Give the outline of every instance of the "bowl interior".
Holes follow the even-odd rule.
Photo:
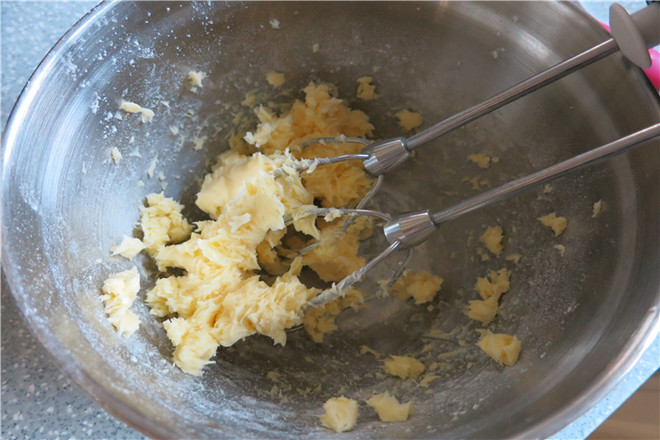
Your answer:
[[[206,218],[192,203],[201,179],[234,132],[257,123],[250,109],[240,104],[247,92],[257,91],[259,102],[291,102],[311,80],[336,83],[341,98],[370,116],[379,138],[403,135],[393,114],[404,108],[422,112],[427,127],[605,39],[605,35],[572,5],[539,2],[327,3],[119,3],[101,6],[58,47],[26,91],[7,132],[3,181],[3,256],[14,296],[38,335],[79,381],[111,411],[150,435],[189,437],[317,437],[331,434],[317,422],[324,400],[341,394],[362,401],[375,392],[389,391],[416,404],[414,414],[407,423],[383,424],[363,403],[359,425],[346,437],[504,437],[529,432],[548,436],[571,420],[559,418],[571,402],[592,397],[657,327],[657,313],[648,312],[658,301],[658,235],[657,150],[653,145],[553,182],[551,192],[541,188],[447,224],[415,251],[410,267],[429,270],[446,280],[431,307],[403,303],[394,297],[374,300],[359,312],[345,311],[338,320],[339,329],[317,345],[303,332],[291,333],[284,348],[259,335],[219,351],[201,379],[184,374],[171,363],[172,347],[162,327],[139,299],[133,308],[142,320],[141,329],[128,340],[118,336],[104,315],[99,286],[109,274],[130,267],[127,261],[109,256],[109,248],[134,231],[146,193],[163,191],[186,205],[185,213],[192,221]],[[616,54],[424,146],[408,163],[388,176],[374,206],[389,213],[446,207],[476,193],[471,180],[476,177],[484,190],[658,122],[658,104],[638,73]],[[476,347],[479,327],[463,313],[478,277],[503,267],[512,271],[511,290],[504,295],[492,331],[514,333],[522,340],[522,356],[515,366],[501,369]],[[437,365],[437,378],[427,387],[382,375],[382,359],[389,354],[414,356]],[[483,262],[478,239],[487,226],[502,225],[506,235],[504,255]],[[137,102],[157,113],[151,123],[144,124],[136,117],[115,118],[121,99]],[[356,78],[372,74],[380,97],[370,103],[356,100]],[[569,227],[557,238],[536,219],[552,211],[568,218]],[[368,290],[401,262],[401,255],[380,266],[363,285]],[[465,160],[470,153],[486,153],[502,160],[485,171]],[[136,260],[144,281],[140,296],[153,284],[154,268],[145,257]],[[194,94],[184,80],[190,69],[207,72],[203,88]],[[284,90],[272,90],[264,79],[272,69],[286,74]],[[449,340],[428,337],[430,329],[455,333]],[[116,146],[124,158],[114,165],[108,152]],[[383,354],[379,357],[359,354],[363,344]],[[592,205],[602,199],[603,211],[593,219]],[[523,256],[517,264],[503,258],[514,253]],[[206,136],[202,150],[193,149],[196,140]],[[566,246],[563,257],[554,246]],[[268,23],[277,18],[279,30]],[[155,163],[153,178],[146,172]]]

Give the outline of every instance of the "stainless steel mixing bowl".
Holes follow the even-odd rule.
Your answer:
[[[324,3],[198,3],[116,2],[101,4],[70,31],[41,64],[21,96],[5,132],[2,184],[3,263],[14,297],[35,333],[68,373],[109,412],[150,436],[194,438],[243,437],[315,438],[335,436],[320,426],[317,417],[325,400],[340,393],[362,400],[375,391],[393,390],[402,400],[415,399],[415,412],[407,423],[384,424],[364,405],[358,426],[343,438],[390,437],[464,438],[545,437],[561,429],[605,395],[633,364],[659,331],[658,142],[554,183],[551,194],[534,191],[447,225],[417,251],[412,267],[430,269],[447,280],[431,311],[392,299],[376,301],[358,313],[346,312],[340,319],[340,329],[319,346],[299,331],[282,348],[259,336],[220,351],[201,379],[184,374],[171,363],[172,348],[161,326],[140,300],[134,307],[144,324],[130,339],[119,338],[104,315],[99,288],[107,275],[130,265],[124,260],[109,257],[109,248],[133,230],[144,196],[167,183],[165,194],[189,203],[212,159],[226,147],[235,113],[248,111],[239,104],[249,89],[269,90],[263,79],[269,70],[284,72],[294,97],[312,79],[338,83],[341,96],[372,116],[379,137],[399,135],[393,112],[404,107],[421,111],[428,123],[442,119],[606,38],[606,33],[573,4],[540,2]],[[388,177],[378,208],[394,213],[425,207],[440,208],[475,192],[467,181],[480,171],[464,159],[468,153],[484,152],[501,157],[501,163],[480,173],[492,186],[659,121],[658,99],[639,71],[615,54],[423,148],[411,162]],[[474,346],[477,327],[462,314],[477,276],[506,265],[512,272],[512,289],[502,300],[501,312],[491,329],[518,334],[524,346],[516,366],[500,369]],[[446,353],[441,376],[427,389],[410,382],[376,377],[382,361],[357,353],[363,343],[385,354],[419,354],[428,343],[433,356]],[[475,239],[486,225],[502,224],[507,237],[506,252],[523,254],[518,265],[498,259],[480,260]],[[113,118],[122,97],[156,111],[153,122],[143,125],[136,117]],[[366,103],[355,100],[355,79],[374,70],[380,99]],[[535,219],[554,210],[570,219],[567,231],[557,239]],[[458,327],[467,345],[423,338],[430,327],[448,331]],[[190,69],[210,73],[199,93],[193,94],[183,80]],[[125,158],[117,165],[110,162],[109,150],[118,146]],[[200,152],[192,149],[194,136],[209,138]],[[145,280],[153,267],[144,258],[138,262]],[[604,212],[592,219],[592,204],[602,199]],[[279,370],[281,379],[276,390],[266,373]],[[189,204],[186,213],[192,220],[204,217]],[[372,279],[384,277],[395,262],[389,262]],[[147,170],[156,157],[155,176],[148,179]],[[185,142],[168,130],[177,124]],[[563,258],[552,246],[566,245]],[[268,24],[275,17],[281,29]]]

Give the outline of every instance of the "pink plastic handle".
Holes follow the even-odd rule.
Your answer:
[[[660,52],[654,49],[649,49],[649,54],[651,59],[652,65],[648,68],[643,70],[646,75],[649,79],[652,84],[656,89],[660,89]],[[599,22],[609,33],[611,28],[606,24],[600,21]]]

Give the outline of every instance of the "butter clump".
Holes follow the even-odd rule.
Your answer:
[[[254,108],[259,123],[255,130],[244,135],[245,143],[230,142],[230,149],[220,155],[210,174],[204,178],[196,203],[211,219],[195,223],[194,232],[181,213],[182,206],[160,194],[150,194],[142,211],[143,240],[161,273],[173,268],[182,269],[181,273],[160,278],[145,297],[153,315],[165,319],[164,326],[174,346],[174,360],[177,366],[189,374],[200,375],[219,346],[229,346],[246,337],[257,333],[269,336],[275,343],[284,345],[287,339],[285,329],[303,324],[314,340],[321,341],[324,334],[335,329],[335,316],[345,307],[357,308],[362,302],[362,293],[353,289],[343,298],[321,308],[302,310],[308,301],[319,293],[319,289],[306,287],[298,278],[303,266],[309,266],[325,281],[337,281],[363,265],[365,260],[357,255],[359,241],[371,234],[371,220],[360,217],[344,232],[344,219],[331,215],[326,219],[315,217],[315,199],[332,207],[345,207],[360,200],[373,183],[359,160],[316,168],[312,159],[360,151],[363,147],[359,144],[316,144],[303,149],[301,145],[305,139],[343,135],[365,137],[374,129],[364,112],[352,110],[333,95],[337,92],[331,85],[311,83],[305,90],[305,101],[295,101],[290,110],[279,115],[264,107]],[[304,256],[297,255],[296,251],[309,244],[311,240],[319,240],[319,245]]]
[[[376,86],[372,84],[373,78],[369,76],[365,76],[358,78],[357,97],[364,101],[370,101],[375,99],[379,96],[375,92]]]
[[[478,278],[475,288],[483,300],[471,300],[467,309],[467,315],[471,318],[486,324],[490,323],[494,318],[497,312],[499,300],[502,294],[508,291],[510,287],[510,272],[504,268],[496,272],[492,271],[488,274],[488,278]]]
[[[388,422],[403,422],[407,420],[413,409],[413,402],[399,403],[396,397],[392,396],[386,391],[385,393],[377,394],[366,400],[367,405],[375,409],[381,421]]]
[[[410,131],[418,127],[422,124],[423,121],[422,114],[405,109],[396,113],[396,116],[399,120],[399,125],[402,129],[406,131]]]
[[[365,147],[361,143],[333,143],[313,144],[302,150],[302,142],[312,138],[345,136],[366,138],[372,135],[374,128],[363,111],[353,110],[346,106],[342,100],[333,96],[338,92],[333,85],[311,83],[304,90],[306,96],[304,101],[296,100],[288,112],[279,116],[275,115],[271,110],[260,106],[255,109],[259,124],[256,130],[245,134],[244,140],[266,155],[283,151],[288,148],[298,159],[311,159],[358,153]],[[327,208],[353,206],[365,195],[372,185],[372,180],[364,169],[361,161],[348,161],[317,168],[313,173],[303,173],[303,181],[305,188]]]
[[[489,251],[493,253],[494,255],[499,256],[503,249],[504,245],[502,244],[503,236],[503,229],[499,226],[492,227],[488,227],[484,233],[480,238],[480,241],[485,244]]]
[[[134,267],[128,270],[111,275],[104,283],[102,289],[103,294],[102,299],[105,305],[105,310],[108,315],[110,321],[120,334],[127,337],[134,333],[139,327],[140,323],[139,318],[129,309],[133,303],[140,288],[138,269]]]
[[[173,267],[185,268],[186,276],[160,278],[153,289],[147,293],[147,302],[152,309],[151,313],[160,317],[177,315],[164,323],[168,336],[176,346],[174,360],[181,369],[192,374],[199,374],[219,345],[228,346],[251,334],[260,333],[271,337],[275,343],[283,344],[287,341],[284,329],[301,323],[300,308],[318,293],[318,289],[307,288],[297,278],[302,268],[302,258],[296,258],[286,273],[276,278],[271,287],[252,272],[260,269],[256,247],[266,239],[270,231],[278,231],[285,228],[284,217],[293,208],[313,199],[302,186],[297,172],[293,171],[279,178],[259,168],[244,168],[254,171],[242,180],[232,167],[241,167],[254,161],[274,167],[286,159],[283,154],[270,158],[257,155],[251,156],[246,163],[239,158],[232,162],[236,152],[229,151],[220,156],[218,167],[227,167],[227,161],[232,164],[226,171],[230,182],[234,177],[239,184],[223,188],[212,181],[205,181],[200,196],[210,188],[221,189],[217,194],[218,206],[199,204],[216,220],[198,222],[196,231],[183,243],[159,248],[154,258],[160,271]]]
[[[364,266],[366,262],[364,258],[358,255],[359,241],[371,233],[369,218],[361,217],[351,224],[347,230],[342,234],[342,223],[338,222],[326,226],[322,231],[319,245],[311,252],[303,256],[303,262],[318,274],[321,279],[326,282],[337,282]]]
[[[150,122],[155,114],[151,109],[145,108],[133,102],[127,101],[122,101],[120,105],[120,110],[124,111],[128,113],[140,113],[142,122]]]
[[[496,334],[486,331],[483,334],[477,345],[492,358],[501,365],[513,366],[517,362],[521,346],[520,340],[515,335],[513,336],[506,334]]]
[[[274,71],[272,71],[267,73],[266,78],[267,82],[272,86],[276,88],[281,86],[283,85],[285,81],[285,77],[283,73]]]
[[[115,164],[118,164],[122,158],[122,154],[116,147],[112,149],[110,153],[111,158]]]
[[[335,398],[331,398],[324,403],[323,407],[326,413],[318,417],[324,426],[337,432],[343,432],[351,430],[355,427],[359,413],[357,402],[354,400],[342,396]]]
[[[491,157],[487,155],[480,153],[476,154],[469,154],[466,158],[479,166],[479,168],[485,169],[490,167],[491,165]]]
[[[432,301],[441,288],[443,282],[443,278],[436,276],[425,270],[415,271],[407,269],[397,281],[392,285],[392,290],[397,293],[398,297],[404,301],[411,297],[415,299],[415,304],[423,304]]]
[[[593,204],[592,217],[592,218],[596,218],[600,213],[602,209],[602,200],[599,200]]]
[[[417,378],[425,369],[425,365],[418,360],[411,357],[393,355],[390,359],[385,360],[384,367],[385,371],[392,376],[396,376],[402,379]]]
[[[567,220],[565,217],[561,217],[557,216],[555,212],[550,213],[537,219],[545,226],[552,228],[555,234],[555,236],[559,236],[563,232],[567,226]]]
[[[129,260],[136,256],[140,252],[146,247],[140,239],[134,238],[124,235],[122,242],[115,246],[111,248],[112,255],[119,255]]]
[[[197,87],[202,88],[203,86],[202,82],[207,76],[206,72],[198,71],[189,71],[187,76],[187,80],[191,83],[192,87],[191,89],[193,92],[197,92]]]
[[[167,244],[179,242],[185,240],[189,235],[192,228],[186,219],[182,216],[181,211],[184,207],[172,199],[165,197],[163,193],[158,194],[152,193],[147,196],[147,207],[140,207],[141,217],[141,226],[144,236],[142,240],[148,252],[152,254],[158,251],[159,248]]]
[[[364,293],[354,288],[352,288],[346,292],[344,297],[330,302],[322,306],[308,309],[305,313],[303,320],[303,324],[306,330],[315,342],[319,343],[323,342],[325,334],[338,329],[335,320],[336,316],[340,314],[342,310],[349,307],[356,311],[364,302]]]

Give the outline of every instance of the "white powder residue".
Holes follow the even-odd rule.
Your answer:
[[[95,94],[95,100],[91,103],[90,108],[90,109],[93,114],[97,114],[99,107],[100,107],[99,98],[98,94]]]

